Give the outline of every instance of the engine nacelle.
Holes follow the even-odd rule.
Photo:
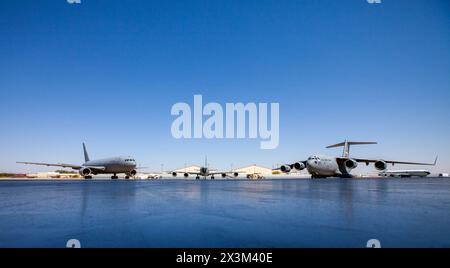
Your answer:
[[[349,169],[353,169],[357,167],[358,165],[358,164],[355,160],[351,159],[349,159],[345,161],[345,167]]]
[[[222,178],[224,178],[228,175],[224,173],[223,173],[221,174]]]
[[[387,164],[386,162],[382,160],[379,160],[375,162],[374,165],[376,169],[381,171],[382,170],[388,169],[387,168]]]
[[[298,162],[294,163],[294,168],[298,170],[302,170],[306,168],[305,164],[302,162]]]
[[[280,168],[281,171],[285,173],[289,172],[292,168],[291,169],[291,165],[285,164],[286,165],[282,165]]]
[[[190,175],[188,173],[184,173],[184,177],[186,178]]]
[[[238,177],[239,175],[239,173],[237,172],[235,172],[233,173],[234,177]]]
[[[134,176],[138,173],[137,172],[136,170],[133,170],[129,172],[129,175]]]
[[[172,176],[175,177],[177,176],[177,173],[176,172],[172,172]]]
[[[92,174],[92,173],[91,169],[90,169],[86,167],[85,168],[81,168],[79,171],[79,174],[82,176],[88,176]]]

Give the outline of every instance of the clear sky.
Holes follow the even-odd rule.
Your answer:
[[[213,167],[226,168],[256,163],[270,167],[274,164],[304,159],[312,153],[339,155],[342,150],[323,147],[346,139],[379,141],[378,145],[354,147],[351,153],[355,156],[414,161],[432,161],[437,153],[440,158],[434,171],[450,171],[450,2],[446,0],[382,0],[382,4],[368,4],[366,0],[330,1],[264,1],[215,0],[211,1],[105,1],[83,0],[81,4],[68,4],[66,0],[30,1],[0,1],[0,170],[21,172],[54,169],[19,165],[15,161],[36,161],[81,163],[83,159],[81,143],[86,142],[91,158],[127,154],[133,155],[140,164],[155,170],[176,168],[188,164],[202,164],[206,153]],[[174,118],[169,112],[175,102],[193,103],[193,94],[203,94],[204,102],[280,102],[280,144],[276,150],[260,150],[258,140],[177,140],[172,137],[170,127]]]

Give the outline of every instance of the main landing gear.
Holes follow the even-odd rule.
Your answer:
[[[211,180],[214,180],[216,178],[213,176],[211,176]]]
[[[201,178],[198,176],[196,176],[196,180],[199,180]]]
[[[118,179],[118,176],[116,174],[115,172],[113,176],[111,176],[111,179]]]
[[[92,176],[84,176],[84,179],[92,179]]]

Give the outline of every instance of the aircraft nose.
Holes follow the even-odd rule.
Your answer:
[[[307,166],[314,167],[317,165],[317,160],[308,160],[307,162]]]

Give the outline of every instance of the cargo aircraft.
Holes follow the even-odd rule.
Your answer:
[[[433,166],[436,164],[437,156],[434,163],[427,163],[409,162],[378,159],[358,158],[350,157],[349,153],[351,145],[376,144],[378,142],[368,142],[348,141],[346,140],[343,142],[328,146],[325,148],[343,147],[343,153],[341,157],[332,157],[320,155],[313,155],[307,158],[307,160],[300,161],[290,164],[281,165],[280,167],[275,169],[288,174],[291,170],[301,170],[306,169],[310,173],[312,178],[340,177],[347,178],[352,177],[350,171],[358,166],[358,163],[364,163],[368,165],[373,162],[375,169],[381,171],[386,170],[389,164],[427,165]]]

